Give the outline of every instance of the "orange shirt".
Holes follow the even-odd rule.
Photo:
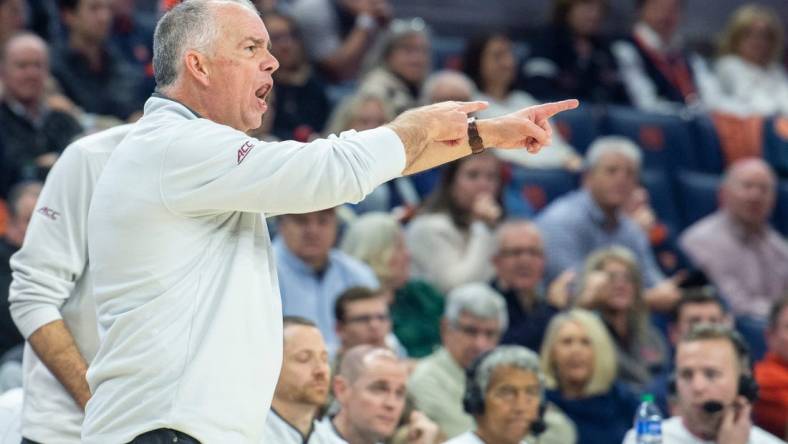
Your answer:
[[[754,406],[754,419],[756,424],[774,435],[784,439],[788,430],[788,363],[772,352],[766,354],[765,358],[755,365],[754,372],[755,378],[760,388],[759,397]]]

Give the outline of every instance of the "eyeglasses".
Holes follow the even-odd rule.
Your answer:
[[[540,258],[543,257],[543,251],[541,248],[531,247],[529,248],[504,248],[500,250],[498,254],[502,257],[507,258],[514,258],[524,256],[536,257]]]
[[[521,388],[506,385],[496,389],[492,393],[493,396],[508,402],[514,401],[521,393],[525,398],[536,399],[540,398],[541,394],[541,389],[538,385]]]
[[[366,314],[347,318],[344,322],[349,324],[352,323],[358,323],[367,324],[373,321],[377,321],[382,323],[390,321],[390,316],[387,314]]]

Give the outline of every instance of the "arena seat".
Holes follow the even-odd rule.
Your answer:
[[[685,228],[700,219],[714,212],[718,206],[718,190],[721,180],[721,176],[710,174],[684,170],[677,173],[677,179],[679,203],[683,216],[683,223]]]

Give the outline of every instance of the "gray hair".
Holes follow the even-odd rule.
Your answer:
[[[544,386],[542,373],[540,367],[540,358],[536,353],[524,347],[515,345],[504,345],[496,348],[488,354],[483,357],[474,375],[474,382],[480,390],[482,394],[486,393],[493,372],[497,369],[503,367],[512,367],[533,373],[537,377],[541,389]]]
[[[397,18],[391,21],[386,29],[381,33],[367,53],[362,62],[362,77],[374,69],[385,64],[388,57],[396,45],[406,37],[413,35],[421,35],[425,37],[427,41],[431,41],[431,32],[429,27],[424,20],[419,17],[409,19]]]
[[[448,293],[444,316],[447,321],[452,325],[457,325],[461,314],[465,313],[479,318],[488,319],[496,318],[499,322],[501,332],[505,331],[508,326],[508,314],[505,301],[502,296],[486,283],[476,282],[462,285],[454,289]]]
[[[537,234],[543,243],[543,237],[540,229],[533,221],[525,219],[512,218],[505,220],[499,224],[494,233],[494,244],[496,253],[499,253],[503,246],[503,235],[508,231],[514,229],[521,228],[530,230]]]
[[[438,71],[428,76],[424,83],[421,92],[420,100],[422,104],[429,104],[433,103],[433,99],[435,92],[439,86],[445,83],[451,83],[467,90],[468,94],[468,99],[472,100],[477,91],[476,87],[472,80],[466,75],[460,72],[446,69]]]
[[[212,9],[213,5],[224,3],[235,3],[247,8],[257,14],[257,10],[249,0],[188,0],[177,5],[163,16],[158,22],[154,33],[153,46],[153,66],[157,89],[169,87],[175,82],[182,69],[182,60],[184,52],[191,49],[206,52],[211,50],[213,44],[218,37],[219,31]]]
[[[635,164],[637,169],[640,169],[642,162],[642,155],[638,146],[631,140],[622,136],[605,136],[595,139],[588,149],[585,159],[585,171],[595,169],[601,158],[610,153],[621,154],[629,159]]]

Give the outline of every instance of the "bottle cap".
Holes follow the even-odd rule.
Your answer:
[[[641,396],[641,401],[646,402],[652,402],[654,401],[654,397],[653,394],[649,393],[646,393]]]

